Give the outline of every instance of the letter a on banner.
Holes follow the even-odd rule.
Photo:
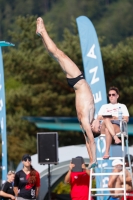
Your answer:
[[[106,92],[105,81],[104,76],[103,67],[100,49],[98,40],[96,32],[93,25],[90,20],[86,17],[85,16],[81,16],[76,19],[78,27],[79,34],[81,47],[82,53],[83,62],[85,75],[86,80],[90,86],[93,94],[95,105],[95,116],[96,116],[99,110],[102,105],[107,103]]]
[[[100,49],[98,40],[96,32],[94,27],[92,23],[88,18],[84,16],[81,16],[76,19],[78,27],[80,42],[82,53],[83,63],[85,76],[86,80],[90,86],[93,94],[95,105],[95,119],[97,115],[97,114],[99,110],[102,105],[107,103],[106,91],[104,75],[103,67]],[[96,176],[96,184],[97,188],[102,188],[100,187],[108,188],[108,177],[104,176]],[[105,150],[105,138],[99,143],[99,141],[96,137],[95,142],[96,140],[97,153],[97,157],[102,157],[103,154]],[[110,162],[102,160],[101,162],[98,162],[98,168],[94,168],[96,173],[101,173],[102,168],[100,167],[105,166],[110,166]],[[105,196],[99,196],[98,195],[97,200],[105,200],[109,197]],[[108,193],[105,191],[103,190],[103,193]],[[101,153],[101,149],[103,150]],[[103,171],[106,172],[106,171],[107,170]]]
[[[7,146],[6,129],[6,114],[5,97],[4,80],[4,73],[3,64],[2,51],[1,47],[8,46],[13,46],[15,45],[8,42],[2,41],[0,41],[0,130],[2,142],[2,182],[5,182],[7,178]]]

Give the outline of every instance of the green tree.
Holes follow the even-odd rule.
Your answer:
[[[38,0],[40,1],[32,0],[26,0],[22,1],[12,0],[13,1],[7,0],[0,0],[0,19],[1,23],[0,28],[0,39],[3,40],[11,39],[7,33],[7,30],[13,30],[17,28],[15,22],[19,15],[24,16],[28,15],[36,15],[40,16],[43,15],[49,11],[52,7],[52,5],[58,0]]]
[[[59,40],[63,39],[63,35],[64,27],[66,27],[70,30],[71,30],[72,32],[73,28],[70,22],[72,17],[75,19],[78,17],[83,15],[89,17],[95,25],[97,21],[99,22],[102,17],[104,17],[104,13],[108,10],[108,7],[105,1],[103,0],[96,1],[90,0],[91,1],[86,0],[82,1],[72,0],[74,1],[68,0],[66,1],[64,0],[60,1],[57,1],[56,5],[55,3],[51,10],[44,15],[44,20],[53,22],[54,26],[55,26],[54,30],[58,33],[58,40]]]
[[[122,1],[120,0],[110,4],[108,9],[100,19],[100,22],[97,20],[95,25],[96,27],[97,32],[99,36],[105,36],[104,45],[109,44],[115,44],[115,45],[119,42],[129,37],[133,36],[133,29],[132,27],[133,15],[131,15],[133,8],[133,1],[129,0],[124,0]]]
[[[104,46],[111,43],[116,44],[120,41],[126,38],[126,37],[133,36],[133,30],[132,25],[133,17],[132,12],[133,6],[133,2],[130,0],[97,0],[99,1],[89,0],[80,1],[74,0],[66,0],[68,1],[62,0],[63,1],[57,0],[40,0],[38,1],[34,0],[22,1],[12,0],[12,3],[8,0],[0,0],[0,22],[1,20],[0,29],[0,39],[10,41],[11,39],[8,34],[6,30],[13,30],[17,32],[16,20],[20,14],[23,17],[27,15],[27,14],[40,16],[44,18],[45,22],[52,22],[54,25],[54,30],[57,34],[58,41],[64,40],[63,35],[64,27],[68,28],[69,30],[73,31],[73,27],[72,27],[70,22],[72,17],[75,19],[82,15],[87,16],[91,20],[95,27],[99,37],[105,36],[106,40],[104,40]]]
[[[133,38],[128,38],[123,42],[121,42],[115,47],[111,45],[102,48],[102,52],[104,67],[105,76],[106,86],[108,90],[110,86],[114,86],[113,85],[118,87],[120,91],[120,96],[119,101],[127,105],[128,108],[130,113],[130,116],[133,116],[133,110],[132,95],[131,95],[133,92],[133,56],[132,58],[133,50]]]

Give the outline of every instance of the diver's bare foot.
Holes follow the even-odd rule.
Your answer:
[[[121,142],[121,140],[116,136],[118,135],[114,135],[113,137],[115,141],[115,144],[120,144]]]
[[[37,17],[36,26],[36,34],[40,36],[42,36],[43,30],[45,29],[44,25],[43,20],[40,16],[38,19]]]

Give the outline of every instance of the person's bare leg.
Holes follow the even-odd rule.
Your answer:
[[[82,119],[82,126],[85,131],[87,135],[87,141],[89,148],[90,151],[88,152],[90,157],[91,157],[90,163],[89,164],[89,168],[93,168],[93,167],[97,166],[96,153],[96,146],[95,142],[91,129],[91,127],[88,121],[87,122],[87,118],[83,119],[82,117],[81,121]]]
[[[83,89],[82,87],[82,92],[80,88],[80,90],[75,90],[76,96],[76,107],[78,118],[81,124],[82,128],[86,134],[88,139],[89,140],[87,140],[90,147],[92,159],[92,162],[90,162],[90,166],[94,167],[94,164],[96,167],[96,146],[93,134],[92,135],[91,125],[92,121],[94,118],[94,112],[95,110],[94,105],[94,101],[92,93],[90,89],[89,87],[88,89],[87,83],[85,87],[85,84]],[[99,127],[99,124],[98,125]]]
[[[104,159],[108,159],[109,158],[109,154],[110,146],[112,142],[112,137],[107,128],[105,128],[105,132],[106,138],[105,136],[106,140],[106,147],[105,152],[103,158]]]
[[[94,144],[93,147],[90,143],[90,139],[89,141],[90,136],[89,134],[89,138],[86,132],[82,126],[82,124],[80,124],[80,126],[82,130],[83,134],[85,138],[86,145],[89,157],[89,163],[88,168],[91,168],[97,166],[96,155],[96,149],[95,140],[94,143],[91,144]],[[90,148],[92,147],[93,149]],[[93,138],[94,140],[94,137]],[[94,165],[96,166],[93,166]]]
[[[107,128],[115,141],[116,145],[117,144],[121,143],[121,141],[117,136],[115,132],[114,128],[110,120],[111,119],[106,118],[104,121],[104,123]]]
[[[80,75],[81,73],[81,72],[74,62],[66,55],[59,49],[57,47],[50,37],[49,36],[47,32],[43,21],[42,18],[38,17],[36,25],[37,25],[36,32],[36,34],[40,35],[42,37],[43,43],[46,49],[53,58],[57,60],[57,61],[60,65],[62,69],[66,74],[66,77],[69,78],[74,78]]]
[[[93,162],[93,158],[91,154],[91,150],[89,145],[89,141],[88,138],[84,132],[83,134],[85,138],[85,140],[87,151],[89,156],[89,160],[91,164]],[[82,128],[82,127],[81,126],[81,128]]]

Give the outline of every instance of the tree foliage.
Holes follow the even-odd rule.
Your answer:
[[[111,86],[114,85],[118,87],[120,91],[120,96],[119,101],[126,104],[129,110],[131,116],[133,116],[133,110],[132,95],[131,95],[133,91],[133,55],[132,57],[133,51],[133,38],[131,37],[132,38],[128,38],[124,41],[119,43],[117,46],[109,45],[107,47],[103,47],[102,50],[103,60],[104,66],[105,78],[107,89]]]
[[[0,40],[9,40],[10,42],[11,37],[7,34],[8,30],[14,30],[17,32],[16,18],[17,19],[19,15],[24,16],[31,15],[35,15],[39,16],[44,17],[45,20],[50,22],[54,24],[54,30],[57,34],[58,41],[63,40],[63,32],[65,27],[72,31],[73,29],[70,23],[72,16],[74,19],[82,15],[87,16],[93,23],[95,27],[99,37],[105,36],[104,45],[109,44],[116,44],[127,37],[133,36],[133,30],[132,25],[133,17],[132,13],[133,7],[133,1],[129,0],[100,0],[96,1],[92,0],[86,0],[82,1],[72,0],[42,0],[37,1],[35,0],[22,1],[12,0],[11,2],[8,0],[0,0],[0,6],[1,10],[0,15],[1,24],[0,29]]]
[[[0,39],[3,40],[9,38],[10,40],[10,38],[7,33],[7,30],[13,30],[17,28],[15,22],[19,15],[23,16],[30,15],[36,15],[40,16],[45,14],[46,13],[51,10],[52,6],[58,0],[38,0],[40,1],[32,0],[26,0],[22,1],[12,0],[13,1],[7,0],[0,0],[0,19],[1,23],[0,30]]]
[[[124,1],[118,0],[120,1],[114,1],[114,3],[110,4],[108,9],[104,14],[100,20],[100,24],[97,20],[96,25],[96,29],[99,36],[105,36],[104,45],[109,44],[116,44],[121,41],[129,37],[133,36],[133,29],[132,27],[133,15],[131,15],[133,8],[133,1],[129,0],[122,0]]]

